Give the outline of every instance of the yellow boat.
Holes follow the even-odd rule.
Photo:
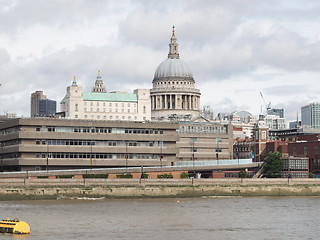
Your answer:
[[[30,234],[30,226],[25,222],[21,221],[17,218],[15,218],[12,220],[9,219],[0,221],[0,233],[4,233],[23,234]]]

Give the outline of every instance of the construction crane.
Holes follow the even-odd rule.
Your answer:
[[[271,102],[270,102],[267,104],[263,96],[262,92],[260,92],[260,94],[265,105],[265,107],[267,111],[271,109]]]

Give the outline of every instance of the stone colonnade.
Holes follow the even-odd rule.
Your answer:
[[[158,94],[160,95],[155,95],[151,96],[151,102],[152,110],[176,109],[197,110],[201,109],[200,108],[200,96],[188,94]]]

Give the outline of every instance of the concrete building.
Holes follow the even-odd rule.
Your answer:
[[[93,88],[92,92],[84,92],[82,86],[78,85],[75,76],[72,85],[67,88],[66,95],[60,103],[61,112],[64,112],[66,118],[79,119],[102,120],[133,121],[147,121],[151,120],[151,114],[150,91],[149,89],[136,89],[133,93],[119,92],[107,92],[103,84],[99,70],[95,85]]]
[[[37,91],[31,94],[31,98],[30,105],[31,105],[30,109],[30,116],[33,117],[38,117],[39,115],[39,101],[45,99],[47,99],[46,95],[43,94],[43,91]]]
[[[34,118],[32,119],[8,119],[0,123],[0,164],[1,170],[34,170],[57,169],[80,168],[120,167],[139,166],[160,166],[173,165],[176,160],[177,150],[176,143],[179,138],[177,134],[178,124],[167,122],[149,122],[141,124],[140,122],[115,121],[78,120],[43,118]]]
[[[168,58],[161,63],[156,69],[152,83],[154,87],[150,90],[152,118],[154,120],[166,120],[172,117],[180,119],[192,119],[200,116],[200,90],[195,88],[195,81],[192,73],[184,61],[180,59],[177,40],[175,35],[175,31],[173,26],[172,36],[170,40]]]
[[[177,146],[178,151],[177,155],[178,161],[202,161],[213,160],[228,159],[232,159],[232,126],[229,124],[224,124],[209,122],[202,118],[200,118],[195,121],[191,122],[180,122],[178,131],[179,139]]]
[[[285,118],[281,118],[277,115],[266,115],[264,118],[264,120],[266,124],[269,128],[271,130],[277,130],[286,129],[286,120]]]
[[[302,127],[318,129],[320,128],[320,103],[311,103],[307,105],[306,105],[301,108],[301,121]]]

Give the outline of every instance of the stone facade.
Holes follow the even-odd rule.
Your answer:
[[[103,85],[99,71],[95,85],[92,92],[84,92],[82,86],[78,85],[75,78],[71,86],[67,87],[66,95],[60,103],[60,110],[65,113],[65,118],[79,119],[102,120],[132,121],[147,121],[151,120],[151,114],[150,91],[149,89],[137,89],[131,94],[123,92],[110,92],[108,93]]]

